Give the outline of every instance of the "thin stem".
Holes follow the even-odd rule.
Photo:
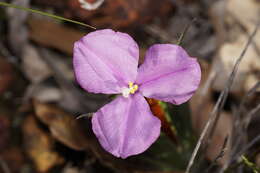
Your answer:
[[[196,21],[196,18],[193,18],[191,22],[187,24],[185,28],[184,29],[184,30],[181,34],[176,44],[179,45],[181,45],[184,38],[184,37],[192,24]]]
[[[207,168],[206,173],[208,173],[213,167],[214,166],[218,163],[216,162],[223,157],[224,157],[227,147],[228,139],[230,137],[226,136],[220,152],[219,153],[215,158],[209,167]]]
[[[243,58],[249,46],[252,42],[253,38],[256,34],[258,30],[259,24],[260,26],[260,20],[256,25],[254,32],[252,33],[248,39],[247,43],[245,47],[237,60],[229,77],[225,88],[222,91],[210,115],[209,119],[204,128],[200,136],[196,146],[193,152],[190,160],[186,169],[185,173],[189,173],[192,166],[196,157],[200,147],[212,123],[213,123],[213,130],[215,125],[218,120],[219,116],[217,117],[222,109],[227,98],[227,96],[233,83],[234,79],[235,76],[238,70],[239,65]],[[210,132],[209,132],[210,134],[212,133]]]
[[[55,19],[64,21],[80,25],[86,27],[93,28],[91,29],[96,29],[96,28],[90,25],[77,21],[69,19],[59,16],[52,14],[37,10],[24,7],[4,2],[0,2],[0,6],[11,7],[9,8],[14,8],[30,12],[38,14],[45,16],[47,16]]]

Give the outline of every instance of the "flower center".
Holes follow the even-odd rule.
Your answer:
[[[127,98],[128,98],[130,94],[134,94],[138,89],[138,85],[133,83],[134,82],[129,82],[128,84],[128,88],[126,87],[125,86],[122,90],[122,95]]]

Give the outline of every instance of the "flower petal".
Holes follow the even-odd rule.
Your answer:
[[[193,94],[198,87],[200,82],[201,76],[201,70],[199,65],[196,59],[188,56],[184,49],[179,46],[170,44],[158,44],[153,46],[147,51],[144,63],[139,67],[138,71],[138,75],[136,83],[140,86],[139,90],[145,97],[152,98],[168,102],[175,104],[181,104],[187,101]]]
[[[97,112],[93,115],[92,122],[92,128],[95,134],[99,140],[104,149],[116,156],[119,157],[125,158],[129,156],[138,154],[144,151],[159,137],[161,124],[159,119],[157,117],[153,116],[147,103],[143,96],[137,93],[127,98],[120,96],[108,104],[103,107]]]
[[[113,94],[121,92],[120,90],[123,86],[127,86],[129,82],[135,81],[137,73],[137,67],[138,63],[139,51],[138,47],[136,43],[129,35],[111,30],[107,29],[93,32],[87,35],[80,40],[75,43],[74,48],[73,62],[75,74],[77,80],[81,87],[90,92],[99,93],[109,94]]]

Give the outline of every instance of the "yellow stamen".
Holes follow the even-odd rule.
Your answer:
[[[133,82],[129,82],[128,86],[129,84],[129,88],[132,88],[133,86]]]
[[[138,90],[138,85],[135,84],[134,86],[133,82],[129,82],[129,85],[130,93],[133,94]]]
[[[133,83],[134,82],[129,82],[128,85],[128,89],[127,87],[123,87],[122,90],[122,95],[127,98],[128,96],[129,98],[129,94],[134,94],[138,89],[138,85]]]

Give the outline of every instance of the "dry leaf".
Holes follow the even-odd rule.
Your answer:
[[[29,44],[27,44],[24,48],[23,52],[22,61],[22,67],[23,71],[29,80],[34,83],[40,82],[49,77],[52,73],[50,69],[47,65],[43,60],[35,47]]]
[[[248,38],[245,36],[241,35],[235,42],[223,44],[219,52],[219,59],[216,59],[213,66],[213,70],[214,70],[219,74],[216,79],[213,85],[213,88],[218,91],[220,91],[225,87],[228,76],[229,76],[236,61],[239,57],[246,43]],[[237,74],[234,80],[234,84],[232,85],[231,92],[235,93],[242,92],[248,90],[255,85],[258,81],[259,80],[255,73],[255,71],[260,71],[260,61],[259,56],[255,50],[254,46],[250,45],[246,53],[244,58],[239,66]],[[257,35],[255,38],[260,38],[260,32],[258,37]],[[251,75],[251,79],[247,78]]]
[[[22,54],[24,46],[28,43],[28,34],[27,29],[25,25],[25,22],[29,13],[24,10],[18,10],[14,8],[7,8],[8,32],[8,38],[9,44],[12,50],[15,54],[19,56]],[[25,8],[29,8],[30,0],[12,0],[12,4],[14,5],[21,6]]]
[[[117,158],[113,156],[102,148],[98,141],[92,132],[87,130],[86,132],[82,131],[79,124],[78,125],[78,120],[74,117],[60,109],[55,106],[41,103],[34,100],[34,104],[36,115],[42,122],[48,126],[52,134],[57,140],[70,147],[76,150],[88,150],[92,152],[99,161],[106,165],[115,169],[123,170],[127,170],[127,172],[131,172],[134,170],[141,169],[144,165],[138,165],[129,161]]]
[[[39,101],[34,101],[34,106],[36,114],[36,115],[42,122],[48,126],[54,138],[71,148],[77,150],[84,150],[88,144],[88,143],[85,136],[83,131],[80,127],[76,118],[60,109],[52,105],[50,105],[38,102]]]
[[[37,124],[36,120],[33,115],[29,115],[25,120],[22,127],[24,135],[24,139],[25,149],[30,158],[32,159],[35,164],[38,171],[42,172],[46,172],[53,167],[63,163],[64,161],[62,157],[57,153],[53,150],[54,145],[53,147],[54,142],[53,139],[37,126]]]
[[[29,26],[31,30],[29,34],[30,39],[44,46],[54,48],[70,55],[72,54],[74,42],[77,41],[85,35],[86,33],[70,28],[66,27],[63,25],[45,19],[29,18],[28,21]]]
[[[220,118],[213,134],[207,150],[206,152],[206,156],[209,160],[213,161],[219,154],[220,153],[226,137],[231,135],[232,127],[232,116],[231,114],[226,112],[222,112],[220,116]],[[211,112],[213,110],[214,104],[212,101],[208,100],[204,102],[203,102],[201,106],[202,107],[197,107],[198,109],[192,115],[193,128],[198,135],[200,135],[208,120]],[[219,163],[224,164],[227,160],[229,155],[230,149],[229,144],[228,142],[227,148],[223,157],[218,160]],[[204,142],[206,142],[208,138],[206,138]]]
[[[208,74],[209,68],[210,68],[207,64],[203,63],[201,63],[202,71],[202,81],[200,87],[190,101],[190,102],[192,113],[191,112],[192,124],[193,128],[197,135],[199,136],[204,128],[207,122],[215,104],[212,99],[212,93],[211,84],[213,80],[214,82],[214,74]],[[213,134],[207,150],[206,152],[206,156],[209,160],[213,161],[218,155],[220,153],[226,137],[231,134],[232,124],[231,114],[226,112],[222,112],[220,116],[220,118]],[[228,158],[230,150],[229,143],[227,144],[228,148],[226,149],[224,157],[218,160],[219,163],[224,164]],[[207,137],[206,139],[202,142],[207,142]]]
[[[257,21],[258,23],[259,17],[260,4],[258,0],[248,0],[244,1],[238,0],[228,0],[227,3],[226,7],[229,14],[230,13],[234,17],[239,20],[240,23],[248,29],[253,29]]]
[[[225,20],[221,20],[221,15],[219,21],[230,29],[226,31],[225,38],[227,42],[223,43],[213,64],[213,70],[218,73],[216,80],[213,85],[213,88],[218,91],[222,91],[225,86],[227,80],[237,59],[238,59],[248,39],[249,34],[253,31],[257,22],[259,18],[260,3],[254,0],[248,0],[244,1],[238,0],[228,0],[225,5],[226,8],[225,13]],[[254,38],[252,43],[249,47],[242,61],[241,62],[233,84],[231,90],[231,92],[238,94],[242,94],[247,91],[252,87],[258,82],[260,78],[259,74],[260,70],[260,58],[259,60],[260,52],[259,48],[260,46],[260,28],[258,32]],[[220,33],[220,29],[215,29]]]
[[[60,89],[56,87],[49,86],[42,84],[40,84],[36,86],[32,85],[31,84],[32,88],[28,87],[29,89],[33,90],[32,92],[33,98],[40,101],[41,102],[47,103],[48,102],[57,102],[61,100],[62,98],[62,93]]]

